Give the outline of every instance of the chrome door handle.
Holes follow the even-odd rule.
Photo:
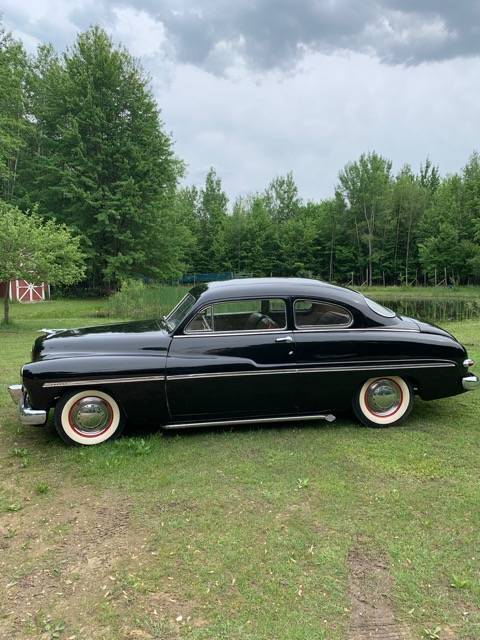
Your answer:
[[[292,337],[288,335],[288,336],[277,337],[275,340],[275,342],[280,343],[291,343],[293,342],[293,338]]]

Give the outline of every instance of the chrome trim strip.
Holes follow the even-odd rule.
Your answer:
[[[329,328],[307,329],[295,329],[293,333],[311,333],[331,331],[360,332],[370,331],[393,332],[410,332],[421,333],[419,329],[384,327],[366,327],[362,328],[348,327],[340,327],[336,329],[331,327]]]
[[[313,367],[260,370],[229,372],[220,372],[189,374],[144,376],[116,378],[83,380],[73,380],[43,383],[43,388],[57,388],[77,386],[93,386],[97,384],[113,384],[147,382],[170,381],[204,378],[233,377],[239,377],[261,375],[295,374],[300,373],[315,373],[344,372],[420,368],[436,368],[455,367],[455,362],[433,362],[432,363],[392,364],[377,364],[357,366],[345,366]]]
[[[199,337],[210,336],[214,335],[228,337],[226,336],[253,335],[259,335],[283,333],[292,333],[292,331],[284,327],[285,328],[279,328],[258,330],[230,331],[216,331],[212,330],[208,331],[201,331],[193,332],[195,331],[188,332],[174,336],[175,337]]]
[[[437,362],[425,364],[404,364],[376,365],[353,367],[341,367],[337,366],[317,368],[313,367],[281,369],[259,370],[232,372],[217,372],[207,373],[189,374],[167,375],[167,381],[187,380],[192,379],[230,377],[240,377],[260,375],[270,375],[287,374],[347,372],[367,371],[401,369],[436,368],[456,367],[455,363],[451,362]]]
[[[392,332],[411,332],[420,333],[420,330],[403,328],[375,327],[359,328],[345,327],[341,328],[309,329],[294,329],[293,331],[288,329],[276,329],[254,330],[247,330],[239,332],[224,332],[206,331],[202,333],[175,334],[173,339],[180,338],[218,337],[217,336],[225,337],[230,336],[259,335],[268,335],[288,332],[294,334],[330,332],[362,332],[369,331]]]
[[[284,416],[264,418],[234,419],[214,421],[177,423],[170,423],[163,426],[163,429],[180,429],[198,427],[235,425],[269,423],[284,422],[301,421],[324,420],[328,422],[332,422],[337,418],[332,414],[317,414],[315,415],[304,415]]]
[[[165,381],[166,377],[163,375],[157,375],[153,376],[142,376],[132,377],[100,379],[82,380],[72,380],[57,382],[47,382],[42,385],[45,388],[69,387],[72,386],[86,386],[100,384],[108,384],[129,383],[157,381]]]

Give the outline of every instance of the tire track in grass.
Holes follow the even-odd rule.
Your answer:
[[[349,578],[348,589],[350,604],[350,611],[349,640],[412,640],[413,637],[407,625],[400,622],[396,619],[391,599],[391,579],[388,569],[388,564],[383,556],[373,557],[357,546],[350,550],[347,559]]]

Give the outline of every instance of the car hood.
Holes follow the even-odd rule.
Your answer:
[[[48,333],[35,341],[32,353],[32,361],[74,356],[116,354],[120,355],[146,351],[159,352],[166,352],[171,339],[165,321],[156,319],[101,325],[71,329],[43,330]]]

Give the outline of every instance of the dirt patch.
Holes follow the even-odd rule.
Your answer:
[[[61,623],[66,628],[65,636],[74,635],[83,639],[146,637],[158,637],[156,625],[162,625],[162,637],[171,638],[177,636],[176,621],[180,609],[185,617],[189,615],[188,607],[166,594],[152,602],[136,582],[135,573],[153,561],[147,542],[148,533],[133,516],[133,505],[119,495],[109,492],[95,494],[90,487],[76,487],[75,498],[71,490],[57,491],[54,501],[30,504],[16,513],[4,514],[1,524],[0,591],[0,637],[13,640],[55,637],[55,625]],[[133,628],[133,611],[135,616],[145,620],[148,629]],[[154,633],[150,634],[148,628],[153,625]]]
[[[390,596],[391,590],[391,581],[387,561],[382,557],[373,557],[358,548],[353,548],[348,555],[350,615],[349,640],[412,640],[412,636],[407,626],[396,619]]]

